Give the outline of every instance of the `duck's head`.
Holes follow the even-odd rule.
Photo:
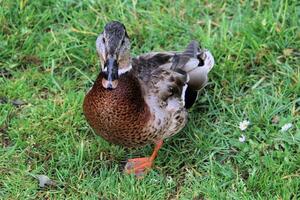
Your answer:
[[[107,24],[106,25],[103,32],[99,35],[96,41],[96,46],[98,54],[99,55],[102,68],[102,72],[104,73],[104,78],[102,79],[102,83],[103,87],[111,90],[116,88],[118,84],[118,80],[119,76],[127,72],[131,69],[130,54],[130,43],[129,38],[127,34],[125,26],[121,22],[114,21]]]

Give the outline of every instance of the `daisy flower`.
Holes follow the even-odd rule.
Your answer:
[[[284,132],[288,131],[289,129],[293,127],[292,123],[286,123],[288,124],[284,124],[281,128],[281,131]]]
[[[245,130],[247,129],[250,123],[250,121],[246,120],[245,120],[241,122],[240,121],[239,126],[240,130],[244,131]]]
[[[240,138],[239,136],[239,140],[242,144],[243,143],[246,141],[246,137],[243,133]]]

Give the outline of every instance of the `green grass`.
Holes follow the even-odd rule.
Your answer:
[[[300,73],[300,5],[295,1],[216,1],[191,1],[187,0],[173,1],[162,0],[146,1],[96,1],[50,0],[40,1],[20,0],[16,1],[0,0],[0,186],[0,199],[205,199],[300,199]],[[183,50],[191,39],[196,39],[205,47],[211,50],[217,63],[210,74],[210,83],[203,92],[196,105],[191,109],[189,122],[185,129],[173,138],[167,140],[158,157],[154,169],[142,180],[138,180],[121,172],[124,160],[136,156],[145,156],[151,154],[152,146],[133,150],[128,150],[108,143],[93,133],[84,119],[82,112],[82,103],[84,95],[97,75],[100,69],[95,49],[95,41],[97,34],[101,32],[105,23],[111,20],[119,20],[126,24],[132,43],[132,55],[154,50]],[[57,182],[57,186],[39,188],[38,183],[34,176],[38,174],[44,174]],[[238,128],[238,124],[246,118],[252,123],[244,133]],[[282,125],[289,122],[293,123],[293,128],[286,132],[280,131]],[[21,100],[27,104],[16,107],[11,102],[16,99]],[[246,136],[246,143],[238,142],[242,133]],[[274,116],[280,117],[278,124],[271,123]]]

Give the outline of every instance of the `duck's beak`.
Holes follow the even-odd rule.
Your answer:
[[[107,69],[106,74],[107,75],[102,81],[103,88],[104,87],[108,89],[111,90],[116,88],[118,84],[118,65],[116,59],[109,57],[106,61],[104,65],[105,68]]]

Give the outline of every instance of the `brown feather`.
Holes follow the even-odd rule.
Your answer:
[[[100,135],[105,139],[113,143],[129,147],[137,146],[141,146],[149,142],[150,136],[151,133],[147,133],[144,128],[147,124],[151,116],[148,107],[144,101],[141,88],[138,79],[129,73],[120,77],[118,87],[113,90],[108,90],[103,87],[101,83],[103,76],[102,72],[98,77],[93,87],[85,97],[83,107],[84,114],[87,120],[96,133]]]

